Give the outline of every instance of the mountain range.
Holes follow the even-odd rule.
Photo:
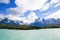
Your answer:
[[[17,21],[11,20],[7,18],[5,18],[1,20],[0,23],[1,24],[9,24],[16,25],[20,25],[24,24],[24,25],[37,26],[45,26],[51,24],[60,24],[60,19],[57,19],[57,20],[53,18],[46,19],[42,19],[42,21],[40,18],[35,20],[35,21],[29,24],[30,23],[26,24],[21,20],[22,21]]]
[[[54,13],[43,18],[38,18],[34,12],[28,13],[30,14],[26,17],[21,17],[14,15],[16,16],[12,15],[9,15],[5,17],[1,16],[3,17],[0,17],[0,24],[10,24],[17,25],[15,24],[20,25],[24,25],[37,26],[43,26],[51,24],[60,24],[60,17],[59,13],[60,11],[58,11]]]

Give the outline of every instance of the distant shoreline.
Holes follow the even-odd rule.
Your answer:
[[[56,28],[60,28],[60,25],[51,25],[38,27],[39,26],[34,26],[22,25],[17,25],[5,24],[0,24],[0,29],[11,29],[22,30],[33,30],[44,29]]]

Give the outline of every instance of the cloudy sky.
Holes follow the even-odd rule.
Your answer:
[[[33,18],[34,20],[36,16],[36,19],[38,17],[43,18],[54,13],[56,12],[57,13],[56,11],[59,11],[60,9],[60,0],[0,0],[0,15],[3,16],[3,15],[6,16],[11,16],[9,17],[14,16],[20,18],[20,17],[24,17],[31,18],[31,16],[35,16]],[[58,15],[59,15],[59,14],[58,13]]]

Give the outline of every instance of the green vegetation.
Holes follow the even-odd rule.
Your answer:
[[[0,29],[15,29],[26,30],[30,30],[37,29],[41,29],[38,27],[31,26],[25,25],[17,25],[5,24],[0,24]]]
[[[0,24],[0,29],[16,29],[25,30],[29,30],[38,29],[42,29],[53,28],[60,28],[60,25],[59,24],[55,25],[53,25],[43,26],[37,27],[39,26],[34,26],[22,25],[17,25],[5,24]]]

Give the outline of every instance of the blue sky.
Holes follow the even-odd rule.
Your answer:
[[[52,13],[56,11],[60,10],[60,5],[58,5],[60,3],[60,1],[56,3],[53,2],[51,3],[52,0],[48,0],[44,3],[45,6],[41,8],[35,9],[34,10],[32,9],[31,10],[28,10],[24,12],[24,16],[27,16],[31,11],[34,12],[38,17],[42,17],[42,18],[44,17],[51,14]],[[6,12],[7,9],[9,9],[9,8],[15,8],[19,6],[15,3],[16,0],[10,0],[10,3],[7,3],[7,4],[6,3],[3,3],[2,2],[0,3],[0,12],[1,14],[7,15],[8,13]],[[46,5],[48,6],[47,9],[44,9],[44,7],[47,8],[45,7]],[[38,5],[36,5],[37,7]],[[56,6],[57,4],[58,6]],[[24,8],[23,10],[25,10]],[[4,0],[3,0],[4,1]],[[43,2],[42,2],[43,3]],[[21,6],[21,5],[20,6]],[[56,6],[56,7],[55,6]]]
[[[18,6],[15,4],[15,0],[10,0],[10,3],[6,4],[7,3],[0,3],[0,12],[3,14],[7,14],[5,10],[9,8],[14,8]]]

